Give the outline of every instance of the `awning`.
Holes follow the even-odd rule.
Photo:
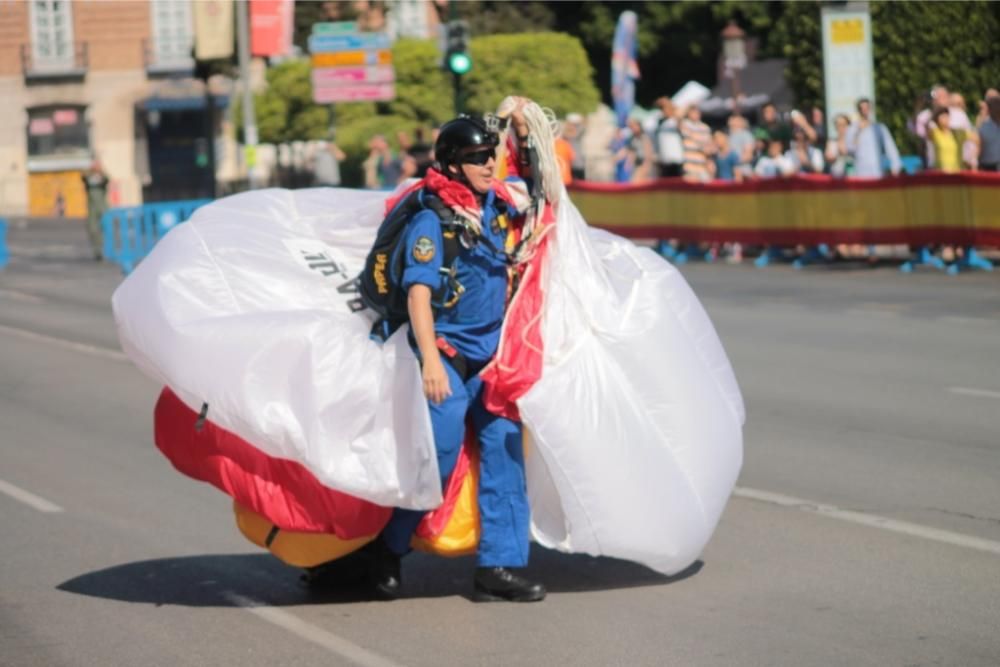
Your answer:
[[[137,107],[145,111],[179,111],[205,109],[206,104],[204,96],[169,97],[153,96],[137,102]],[[229,101],[229,95],[211,95],[215,108],[227,108]]]

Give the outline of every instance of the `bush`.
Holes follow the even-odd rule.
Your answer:
[[[487,36],[473,39],[471,43],[472,69],[466,77],[468,110],[479,113],[494,110],[503,98],[512,94],[529,97],[543,106],[552,108],[560,117],[570,112],[590,113],[598,104],[601,97],[593,83],[593,70],[581,43],[577,38],[562,33],[528,33]]]

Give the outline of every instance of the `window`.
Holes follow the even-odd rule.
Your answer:
[[[71,4],[70,0],[32,0],[30,6],[33,60],[37,69],[48,69],[71,68],[75,65]]]
[[[153,50],[152,66],[180,65],[193,66],[192,54],[193,40],[193,24],[190,0],[155,0],[151,2],[152,16]]]
[[[28,110],[28,154],[30,158],[53,156],[67,157],[78,156],[85,156],[89,154],[89,137],[88,128],[85,118],[85,107],[73,105],[60,105],[33,108]]]

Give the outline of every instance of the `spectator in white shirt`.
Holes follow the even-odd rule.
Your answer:
[[[825,156],[830,175],[836,178],[842,178],[848,175],[848,168],[852,166],[851,160],[846,141],[847,134],[850,124],[850,120],[846,114],[837,114],[834,119],[836,135],[827,141]]]
[[[659,114],[652,116],[650,124],[646,129],[652,136],[656,155],[656,167],[660,178],[683,176],[684,152],[683,143],[680,128],[680,112],[669,97],[659,97],[654,104],[659,108]]]
[[[770,139],[767,145],[766,154],[759,159],[754,169],[754,173],[757,177],[765,179],[783,177],[792,175],[795,171],[795,165],[785,156],[783,143],[777,139]]]
[[[822,173],[824,169],[824,160],[821,151],[810,143],[808,136],[803,129],[796,127],[793,131],[793,141],[785,156],[794,166],[795,173]]]

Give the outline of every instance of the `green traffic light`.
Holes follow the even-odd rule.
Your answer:
[[[472,64],[471,58],[468,53],[460,52],[455,52],[448,55],[448,66],[450,71],[457,75],[462,75],[468,72],[471,68]]]

